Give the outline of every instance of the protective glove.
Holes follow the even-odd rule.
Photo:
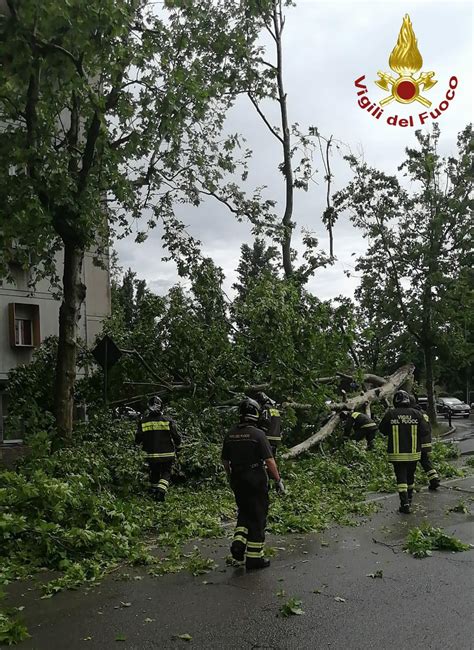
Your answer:
[[[282,479],[280,479],[275,485],[277,493],[281,495],[282,495],[286,494],[286,490]]]

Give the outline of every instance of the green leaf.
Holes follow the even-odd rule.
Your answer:
[[[420,527],[411,529],[408,534],[405,542],[404,549],[415,557],[420,558],[431,556],[433,550],[448,550],[454,552],[460,552],[470,550],[471,546],[452,536],[446,534],[442,528],[435,528],[427,524],[425,524]]]
[[[0,610],[0,643],[3,643],[7,645],[14,645],[30,637],[26,627],[23,623],[16,619],[9,616],[8,613]]]
[[[292,597],[285,603],[280,607],[280,615],[284,617],[288,617],[294,615],[298,616],[305,614],[301,607],[302,601],[296,598]]]
[[[368,575],[366,576],[374,579],[377,578],[383,578],[383,570],[378,570],[373,573],[366,574]]]

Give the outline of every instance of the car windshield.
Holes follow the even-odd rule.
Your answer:
[[[443,398],[443,401],[450,404],[460,404],[462,403],[459,399],[455,398]]]

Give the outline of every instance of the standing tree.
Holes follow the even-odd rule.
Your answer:
[[[239,1],[217,0],[210,11],[208,0],[156,3],[149,0],[105,0],[98,2],[46,0],[0,2],[1,23],[0,56],[3,65],[0,83],[0,190],[3,206],[0,228],[0,274],[8,275],[14,240],[16,256],[34,251],[40,262],[35,275],[54,278],[62,293],[55,392],[55,408],[58,434],[65,439],[71,434],[76,357],[76,328],[86,291],[81,274],[84,252],[90,249],[104,252],[113,233],[128,234],[143,215],[147,224],[136,240],[143,241],[147,230],[160,222],[164,230],[163,240],[172,253],[186,248],[186,234],[175,214],[176,202],[199,204],[204,178],[213,193],[225,174],[237,169],[233,152],[239,143],[236,136],[222,136],[226,110],[230,106],[238,62],[244,60],[249,43],[249,28],[244,39],[238,19]],[[247,200],[240,191],[233,202],[239,212],[255,220],[260,205],[258,198]],[[56,261],[63,250],[62,282],[57,278]],[[250,29],[250,40],[257,34]]]
[[[256,237],[251,248],[248,244],[241,245],[241,257],[237,269],[236,269],[238,281],[232,287],[237,291],[239,300],[244,301],[247,293],[253,284],[261,279],[264,275],[278,275],[275,261],[278,256],[277,248],[273,246],[267,246],[265,242],[262,238]]]
[[[285,87],[284,67],[283,35],[285,24],[284,6],[294,5],[293,0],[248,0],[244,3],[245,19],[251,40],[255,23],[262,25],[262,32],[270,38],[270,47],[249,50],[247,76],[244,82],[243,89],[267,129],[281,147],[282,159],[279,168],[284,177],[285,191],[283,212],[279,223],[278,238],[281,244],[283,270],[286,278],[294,276],[304,282],[320,267],[324,266],[333,261],[333,237],[334,211],[330,201],[332,174],[330,164],[330,150],[333,143],[332,135],[329,139],[323,138],[316,127],[309,127],[308,132],[304,134],[297,123],[291,123],[289,115],[288,98]],[[329,257],[316,250],[318,240],[309,232],[304,233],[303,240],[306,249],[303,255],[305,262],[299,269],[294,269],[295,252],[291,245],[296,223],[294,219],[295,189],[308,190],[310,182],[314,179],[313,157],[316,151],[320,152],[325,171],[325,180],[327,184],[327,204],[322,216],[330,237],[330,253]],[[274,126],[264,107],[265,100],[276,102],[279,115],[279,124]],[[271,47],[274,51],[273,56],[268,53]]]
[[[456,319],[451,298],[456,295],[468,264],[471,245],[472,217],[472,127],[468,126],[458,135],[458,154],[444,159],[438,153],[439,130],[436,124],[431,134],[416,132],[419,148],[407,149],[407,158],[400,168],[410,182],[404,186],[399,179],[372,168],[354,158],[349,158],[356,177],[344,190],[336,195],[335,204],[339,211],[346,208],[351,209],[353,222],[362,229],[369,242],[367,254],[359,259],[356,269],[367,278],[376,278],[375,299],[383,294],[384,308],[389,317],[401,323],[423,353],[430,420],[436,422],[434,398],[434,364],[450,322]]]

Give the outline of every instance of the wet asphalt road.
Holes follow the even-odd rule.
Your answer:
[[[457,554],[435,552],[433,556],[419,561],[403,552],[402,545],[408,529],[424,521],[441,526],[464,541],[474,544],[474,481],[474,477],[450,482],[436,493],[424,491],[416,495],[416,511],[408,517],[397,513],[398,499],[396,495],[380,501],[380,511],[357,527],[335,527],[319,534],[268,539],[269,544],[280,548],[270,568],[259,572],[247,573],[242,569],[225,568],[224,558],[228,552],[228,540],[217,540],[199,543],[203,554],[213,558],[220,568],[200,578],[184,574],[153,578],[142,571],[127,567],[109,577],[93,590],[62,593],[49,600],[40,600],[37,590],[28,591],[24,584],[13,585],[14,603],[25,606],[23,614],[33,638],[19,646],[23,649],[58,650],[126,648],[132,650],[190,647],[212,649],[264,648],[277,650],[330,648],[334,649],[421,650],[468,650],[474,647],[474,550]],[[301,599],[304,615],[284,619],[278,615],[281,604],[292,596]],[[446,512],[462,498],[469,507],[470,514]],[[191,634],[192,642],[176,639],[179,634]],[[380,570],[384,573],[382,578],[367,577]],[[123,571],[130,575],[124,580]]]
[[[452,418],[452,425],[456,429],[453,435],[446,438],[455,442],[459,447],[462,454],[467,455],[474,455],[474,415],[471,415],[469,419],[461,418]],[[447,420],[442,419],[441,422],[447,422]]]

